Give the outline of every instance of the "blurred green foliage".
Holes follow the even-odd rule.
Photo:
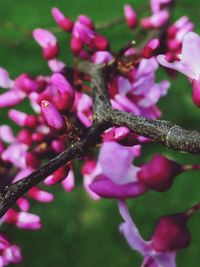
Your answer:
[[[59,185],[50,190],[55,193],[55,202],[50,205],[33,203],[32,211],[40,214],[44,225],[41,231],[33,232],[20,230],[9,226],[1,227],[12,236],[12,241],[22,247],[25,261],[19,266],[40,267],[52,267],[56,266],[63,267],[80,267],[93,266],[120,267],[139,266],[142,257],[131,251],[124,239],[118,232],[118,226],[121,221],[115,201],[111,200],[103,200],[97,203],[90,200],[82,188],[81,179],[77,170],[78,185],[73,193],[66,193]],[[50,11],[53,6],[57,6],[74,20],[78,14],[87,14],[96,22],[105,22],[122,15],[122,9],[127,0],[79,0],[67,1],[59,0],[55,1],[51,0],[22,0],[18,1],[10,0],[0,0],[0,65],[9,70],[11,77],[15,77],[22,72],[27,72],[35,75],[50,73],[45,62],[41,56],[40,49],[31,37],[24,37],[37,27],[51,27],[56,26],[51,16]],[[152,192],[137,199],[129,201],[130,208],[136,222],[144,237],[148,239],[151,235],[156,220],[159,216],[184,210],[200,200],[200,176],[198,172],[192,172],[182,175],[176,180],[172,189],[162,194]],[[160,106],[163,111],[163,118],[168,119],[188,128],[200,129],[199,120],[199,110],[192,104],[190,96],[191,88],[185,77],[178,76],[178,79],[173,81],[169,94],[161,101]],[[185,267],[194,267],[199,266],[200,252],[200,236],[199,231],[200,213],[190,220],[190,227],[193,238],[191,246],[187,249],[180,252],[177,258],[178,266]],[[144,156],[142,160],[148,160],[154,152],[162,153],[183,163],[199,163],[199,157],[170,151],[152,143],[146,147],[143,152]],[[200,27],[198,15],[200,10],[199,4],[194,0],[179,0],[176,5],[174,19],[182,15],[188,15],[196,24],[196,30],[199,31]],[[113,47],[117,50],[127,40],[134,39],[134,34],[125,27],[121,25],[112,29],[102,31],[110,40]],[[71,58],[69,51],[69,37],[64,33],[58,33],[58,38],[61,45],[61,58],[71,65]],[[143,5],[143,10],[140,9],[139,15],[148,14],[147,0],[130,0],[129,2],[137,8]],[[167,77],[165,71],[160,71],[159,79]],[[1,121],[6,121],[5,113],[0,113]],[[12,26],[18,24],[18,28]]]

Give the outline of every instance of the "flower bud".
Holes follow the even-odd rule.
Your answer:
[[[113,60],[112,54],[107,51],[99,51],[95,53],[94,54],[92,57],[92,61],[96,64],[106,64]]]
[[[128,4],[124,6],[124,13],[126,21],[127,24],[129,28],[133,28],[132,29],[136,27],[137,23],[137,16],[135,10],[130,6],[132,5],[128,5]]]
[[[57,89],[59,94],[58,95],[54,102],[56,107],[60,110],[64,110],[63,109],[67,110],[71,109],[74,102],[75,94],[74,90],[71,85],[63,75],[59,73],[56,73],[52,75],[51,79],[52,83]]]
[[[109,43],[107,39],[103,36],[99,34],[98,34],[93,38],[92,43],[92,48],[93,46],[95,50],[102,51],[107,50],[109,47]]]
[[[25,198],[24,197],[20,197],[16,202],[18,206],[21,210],[26,212],[30,209],[30,205],[29,201]]]
[[[63,187],[66,192],[70,192],[74,189],[75,185],[75,179],[74,174],[72,170],[70,170],[68,176],[63,180],[61,184],[62,184]]]
[[[70,43],[70,48],[72,52],[75,56],[78,56],[81,51],[83,47],[83,44],[81,40],[79,40],[81,39],[72,35],[72,37]]]
[[[43,50],[43,54],[44,58],[48,60],[53,58],[57,56],[58,52],[58,47],[56,37],[50,32],[46,30],[42,29],[35,29],[33,32],[33,36],[37,43],[41,46]]]
[[[28,192],[28,196],[33,199],[39,201],[37,202],[47,203],[52,202],[54,198],[53,194],[50,193],[42,190],[38,187],[35,186],[31,188]]]
[[[19,228],[32,230],[36,230],[41,228],[41,224],[40,217],[34,214],[25,212],[19,212],[13,209],[9,209],[6,214],[6,216],[5,221],[10,224],[16,224]]]
[[[22,74],[18,77],[17,78],[15,81],[15,83],[16,87],[20,89],[26,93],[29,93],[33,91],[38,91],[39,89],[39,83],[30,77],[28,74],[24,73],[25,74]]]
[[[156,29],[162,27],[164,25],[165,25],[169,18],[169,12],[165,10],[161,10],[150,17],[143,18],[141,21],[141,27],[144,29]]]
[[[87,16],[85,15],[79,15],[78,17],[78,21],[82,24],[83,24],[91,29],[95,28],[94,27],[92,20]]]
[[[26,129],[22,129],[18,132],[17,136],[17,140],[20,142],[25,144],[29,146],[30,144],[31,146],[32,140],[32,136],[30,131]]]
[[[168,190],[171,186],[175,177],[182,172],[182,168],[181,165],[173,161],[168,159],[165,157],[161,155],[157,154],[158,155],[154,155],[150,162],[147,163],[143,165],[137,175],[138,175],[138,179],[144,182],[147,187],[154,190],[162,192]]]
[[[25,94],[22,92],[16,89],[11,89],[9,90],[4,93],[0,95],[0,108],[11,107],[15,106],[16,105],[20,104],[25,97]]]
[[[51,175],[46,178],[44,182],[47,185],[53,185],[63,181],[68,175],[69,171],[70,170],[69,165],[65,165],[63,166],[58,169]]]
[[[154,233],[151,240],[152,244],[152,246],[156,251],[161,252],[175,250],[184,248],[188,246],[190,242],[191,238],[191,236],[190,232],[187,227],[187,219],[188,219],[185,215],[180,213],[180,214],[171,215],[167,216],[161,217],[158,222]]]
[[[145,58],[149,58],[153,56],[158,48],[159,48],[160,44],[160,42],[158,38],[157,38],[150,40],[144,47],[142,52],[142,56]]]
[[[41,107],[42,113],[49,127],[58,134],[63,134],[66,130],[66,126],[65,121],[63,117],[59,111],[57,110],[53,104],[46,100],[42,100],[41,103]]]
[[[34,152],[27,152],[25,157],[26,161],[26,165],[27,167],[32,169],[35,170],[33,169],[38,169],[40,165],[40,161],[39,159]]]
[[[64,142],[60,140],[53,140],[51,144],[52,147],[54,151],[58,154],[62,152],[66,147]]]
[[[69,32],[71,32],[73,27],[73,23],[70,19],[65,16],[64,15],[58,8],[52,8],[52,11],[51,12],[53,17],[56,22],[60,27],[61,28],[66,31]]]

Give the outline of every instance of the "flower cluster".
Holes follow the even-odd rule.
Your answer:
[[[170,85],[168,80],[157,81],[156,74],[160,64],[166,67],[180,71],[187,76],[192,84],[192,97],[195,104],[200,106],[200,37],[192,31],[193,26],[188,17],[184,16],[171,25],[169,23],[172,0],[150,0],[151,15],[139,20],[136,11],[128,4],[124,6],[124,20],[131,31],[137,29],[150,33],[158,32],[141,43],[126,42],[120,51],[113,51],[107,37],[102,35],[96,30],[94,22],[88,16],[80,15],[74,22],[57,8],[52,8],[52,16],[59,28],[70,35],[70,48],[74,58],[74,66],[70,67],[58,59],[59,53],[59,46],[56,36],[48,30],[40,28],[33,30],[33,37],[42,50],[42,55],[52,73],[48,76],[39,75],[34,77],[27,73],[23,73],[15,79],[11,78],[6,69],[0,67],[0,86],[2,90],[0,96],[0,108],[6,112],[8,123],[0,126],[0,135],[1,189],[21,179],[36,170],[45,162],[59,154],[82,137],[84,132],[93,124],[93,104],[92,91],[88,83],[91,79],[89,75],[80,71],[78,61],[86,60],[94,64],[102,64],[106,66],[111,66],[111,74],[106,78],[109,98],[113,109],[123,111],[150,119],[156,119],[162,115],[157,103],[162,97],[166,95]],[[120,227],[120,232],[124,235],[132,249],[138,251],[144,258],[142,267],[176,267],[175,258],[177,250],[187,247],[190,242],[190,233],[187,227],[188,217],[199,208],[193,208],[185,212],[161,217],[150,240],[144,242],[132,220],[125,202],[127,198],[135,198],[152,190],[163,192],[170,189],[173,184],[173,180],[184,171],[200,169],[197,165],[182,165],[160,154],[153,155],[152,160],[137,166],[133,161],[137,158],[142,156],[142,146],[151,142],[148,138],[134,134],[127,127],[114,127],[106,129],[101,136],[101,144],[98,156],[90,151],[84,156],[81,170],[84,189],[95,201],[104,198],[115,198],[119,204],[119,210],[124,222]],[[30,199],[45,203],[53,202],[54,195],[38,186],[33,186],[23,197],[19,198],[13,207],[9,209],[2,219],[2,223],[13,224],[20,228],[32,230],[40,229],[42,225],[40,217],[30,212]],[[44,180],[44,186],[51,186],[60,183],[68,193],[75,188],[74,166],[72,161],[59,168]],[[21,259],[21,254],[19,248],[11,244],[7,237],[0,234],[0,266],[5,266],[11,263],[18,263]],[[21,102],[29,103],[28,111],[21,108]],[[158,55],[162,51],[165,55]]]

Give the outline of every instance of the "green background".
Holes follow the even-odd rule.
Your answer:
[[[121,267],[138,266],[141,261],[141,257],[130,249],[123,238],[118,232],[118,225],[122,221],[118,213],[115,200],[102,200],[98,203],[91,201],[82,188],[81,179],[77,170],[76,176],[77,180],[77,187],[73,193],[66,193],[59,185],[50,190],[55,193],[55,200],[53,204],[41,204],[33,203],[32,210],[41,216],[44,226],[40,231],[34,232],[20,230],[11,226],[5,226],[1,228],[11,235],[13,243],[19,244],[22,248],[25,261],[19,266],[50,267],[58,266],[83,267],[103,267]],[[0,0],[0,65],[9,70],[12,79],[22,72],[28,72],[35,75],[50,73],[44,60],[42,60],[39,46],[29,37],[23,37],[36,27],[54,27],[55,25],[50,13],[51,7],[56,6],[74,19],[80,14],[87,14],[96,22],[100,23],[122,15],[122,8],[126,1],[120,0],[75,0],[71,1],[65,0],[52,1],[48,0],[17,0]],[[156,219],[163,214],[175,213],[188,208],[200,200],[200,177],[199,172],[189,172],[181,175],[176,179],[173,187],[167,192],[162,194],[151,192],[139,198],[129,201],[130,210],[144,238],[150,238]],[[191,103],[191,87],[185,77],[179,75],[177,80],[173,80],[168,96],[162,99],[159,105],[163,111],[164,117],[187,128],[200,130],[199,117],[200,111]],[[190,221],[189,226],[193,235],[191,247],[178,253],[177,262],[179,267],[197,267],[200,259],[200,234],[199,230],[200,214],[196,214]],[[185,164],[194,163],[199,163],[199,157],[176,152],[172,152],[157,145],[153,144],[147,146],[143,151],[143,160],[149,160],[153,152],[162,153]],[[199,31],[199,18],[200,8],[195,0],[177,1],[174,18],[187,14],[196,24],[196,30]],[[125,42],[134,38],[134,34],[125,27],[121,25],[112,29],[100,31],[109,38],[113,47],[117,49]],[[71,59],[69,52],[68,35],[59,32],[58,37],[62,50],[61,58],[71,65]],[[140,10],[139,15],[148,14],[147,1],[143,0],[128,1]],[[167,77],[165,71],[159,71],[159,79]],[[5,122],[6,118],[1,111],[0,120]]]

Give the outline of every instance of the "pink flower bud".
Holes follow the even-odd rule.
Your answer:
[[[66,126],[65,121],[63,117],[59,111],[57,110],[53,104],[46,100],[42,100],[44,101],[41,101],[41,107],[42,113],[48,125],[55,133],[62,134],[66,131]]]
[[[11,79],[10,81],[9,73],[4,68],[0,67],[0,87],[5,88],[9,88],[11,87],[13,82],[12,81]]]
[[[40,217],[37,215],[31,213],[23,212],[19,212],[18,215],[16,224],[19,228],[33,230],[37,230],[41,228],[42,227]]]
[[[4,142],[8,143],[12,143],[16,141],[16,139],[14,135],[13,131],[11,127],[7,125],[1,125],[0,128],[0,139]]]
[[[53,140],[51,144],[52,147],[54,151],[58,154],[60,154],[66,147],[64,142],[60,140]]]
[[[25,94],[16,89],[12,89],[0,95],[0,108],[8,107],[12,107],[16,105],[20,104],[25,97]]]
[[[37,43],[41,46],[43,50],[43,54],[44,58],[48,60],[53,58],[57,56],[58,52],[58,47],[56,37],[50,32],[46,30],[42,29],[35,29],[33,32],[33,36]]]
[[[113,60],[113,58],[111,54],[112,53],[110,53],[107,51],[98,51],[97,53],[96,51],[92,57],[92,61],[96,64],[106,64]]]
[[[196,79],[192,80],[192,99],[195,105],[199,107],[200,107],[200,80],[194,80]]]
[[[107,50],[109,47],[109,43],[107,39],[103,36],[99,34],[98,33],[92,41],[92,48],[93,46],[95,50],[102,51]]]
[[[145,29],[156,29],[161,27],[165,25],[167,22],[169,18],[169,12],[165,10],[163,10],[156,13],[150,17],[144,18],[141,20],[141,27]]]
[[[126,4],[124,7],[124,13],[126,21],[127,24],[129,28],[133,28],[132,29],[136,27],[137,23],[137,16],[135,10],[130,6],[132,5]]]
[[[53,185],[58,183],[62,181],[68,176],[69,170],[70,170],[69,165],[65,165],[63,166],[58,169],[51,175],[46,178],[44,182],[47,185]]]
[[[15,86],[20,89],[26,93],[29,93],[33,91],[38,91],[39,89],[39,83],[30,77],[28,74],[24,73],[25,74],[21,74],[16,80],[15,78]]]
[[[144,47],[142,52],[142,56],[145,58],[151,58],[153,55],[154,57],[154,55],[156,51],[159,47],[160,46],[160,42],[158,38],[157,38],[150,40]]]
[[[3,251],[3,260],[5,265],[9,264],[11,263],[16,264],[20,262],[21,262],[22,258],[21,251],[19,247],[15,245],[12,245],[8,247]]]
[[[87,16],[85,15],[79,15],[78,17],[78,21],[82,24],[83,24],[91,29],[95,28],[94,27],[92,20]]]
[[[28,196],[31,198],[36,200],[40,202],[47,203],[52,202],[54,198],[53,194],[50,193],[42,190],[38,187],[35,186],[31,188],[28,192]]]
[[[40,161],[39,159],[34,152],[27,152],[25,157],[26,161],[26,165],[27,167],[32,169],[35,170],[33,169],[38,169],[40,165]]]
[[[62,72],[63,68],[64,70],[65,64],[63,62],[56,59],[52,59],[48,61],[48,65],[52,72]]]
[[[143,165],[137,175],[138,175],[138,179],[144,182],[147,187],[154,190],[162,192],[168,190],[171,186],[175,177],[182,172],[182,168],[181,165],[173,161],[168,159],[165,157],[161,155],[154,155],[154,156],[151,161]]]
[[[15,224],[20,228],[25,229],[36,230],[41,228],[41,224],[40,217],[34,214],[29,213],[25,212],[19,212],[13,209],[9,209],[6,214],[6,215],[5,219],[6,223],[11,224]]]
[[[65,16],[64,15],[58,8],[52,8],[52,12],[51,12],[53,17],[56,22],[60,27],[61,28],[66,31],[69,32],[71,32],[73,27],[73,23],[70,19]]]
[[[26,126],[30,128],[35,128],[37,126],[38,122],[38,117],[34,115],[27,115],[27,117],[26,117],[24,126]]]
[[[70,192],[74,189],[75,185],[75,179],[74,174],[72,170],[70,170],[68,176],[63,180],[61,184],[62,184],[63,187],[66,192]]]
[[[30,131],[26,129],[22,129],[18,132],[17,136],[17,140],[21,143],[23,143],[29,146],[32,142],[32,136]]]
[[[20,126],[24,126],[25,125],[25,121],[27,117],[27,114],[23,112],[19,111],[15,109],[11,109],[10,111],[9,109],[8,115],[10,119],[18,125]]]
[[[21,197],[16,201],[18,202],[16,202],[18,206],[21,210],[26,212],[30,209],[30,205],[27,199],[23,197]]]
[[[191,238],[191,236],[190,232],[187,227],[187,219],[188,219],[185,215],[180,213],[180,214],[171,215],[167,216],[161,217],[158,222],[154,233],[151,240],[152,244],[152,246],[155,250],[159,252],[163,251],[170,251],[184,248],[188,246],[190,242]]]
[[[76,38],[80,38],[80,39],[84,44],[91,45],[92,41],[95,37],[95,35],[94,31],[90,29],[90,28],[83,24],[78,21],[74,24],[73,33],[73,34]]]
[[[74,102],[75,93],[74,90],[70,84],[67,80],[62,74],[58,73],[54,74],[53,74],[51,78],[52,83],[57,89],[59,93],[58,97],[57,98],[57,102],[55,102],[56,107],[60,110],[64,109],[67,110],[71,109]]]
[[[81,39],[72,35],[71,41],[70,42],[70,46],[72,53],[76,56],[78,56],[81,51],[83,47],[83,44],[81,40],[79,40]]]

